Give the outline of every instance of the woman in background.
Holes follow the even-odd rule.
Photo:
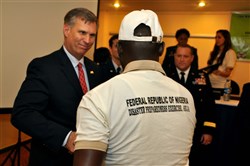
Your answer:
[[[230,33],[228,30],[221,29],[216,32],[215,43],[214,47],[211,53],[208,61],[208,65],[211,65],[219,63],[220,64],[217,70],[214,70],[209,76],[212,86],[213,89],[217,89],[218,90],[223,91],[224,85],[226,81],[229,77],[235,65],[237,57],[235,52],[232,48],[232,45]]]

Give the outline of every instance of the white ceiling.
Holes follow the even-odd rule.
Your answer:
[[[219,11],[223,12],[234,11],[250,11],[250,0],[204,0],[207,4],[206,6],[202,8],[198,8],[197,5],[199,1],[200,0],[99,0],[100,2],[100,10],[103,11],[111,11],[109,12],[116,11],[130,11],[138,9],[150,9],[155,11],[176,12],[195,12],[199,11],[210,12]],[[116,1],[120,1],[121,6],[119,9],[115,9],[112,4]]]

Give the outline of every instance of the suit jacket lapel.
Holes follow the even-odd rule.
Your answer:
[[[108,60],[107,64],[108,68],[108,72],[110,73],[108,73],[110,78],[111,78],[117,75],[116,72],[116,70],[113,64],[112,59]]]
[[[90,88],[91,89],[98,85],[100,82],[98,77],[101,77],[98,75],[97,66],[94,66],[94,65],[91,60],[85,57],[84,58],[84,63],[86,68],[88,79],[89,84]]]
[[[172,70],[171,77],[172,78],[179,83],[180,83],[180,78],[178,73],[176,69],[177,68],[173,68]]]
[[[75,71],[75,70],[63,49],[62,47],[60,50],[60,55],[57,57],[59,57],[61,70],[65,75],[66,76],[68,81],[69,81],[70,85],[72,85],[76,91],[76,93],[77,93],[82,96],[83,94],[79,81],[79,80]]]
[[[195,73],[192,68],[191,66],[191,68],[188,75],[187,79],[186,84],[190,85],[191,83],[192,85],[195,77]]]

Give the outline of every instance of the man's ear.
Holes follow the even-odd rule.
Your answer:
[[[68,37],[68,35],[70,31],[70,26],[66,24],[64,24],[63,28],[63,32],[65,37]]]
[[[162,55],[164,50],[165,44],[164,42],[163,42],[159,44],[159,48],[158,51],[160,57]]]
[[[191,56],[192,60],[191,60],[193,63],[194,57],[193,53]]]

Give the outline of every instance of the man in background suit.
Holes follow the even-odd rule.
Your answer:
[[[105,63],[101,65],[103,74],[104,80],[105,81],[119,74],[123,71],[123,69],[121,65],[120,59],[117,47],[118,43],[118,34],[114,34],[109,40],[109,48],[111,56]]]
[[[88,90],[100,84],[98,66],[84,55],[92,46],[95,40],[97,31],[97,18],[90,10],[83,8],[76,8],[71,10],[65,15],[63,28],[64,40],[63,46],[58,50],[46,56],[32,60],[27,69],[27,75],[21,87],[15,100],[11,120],[12,124],[18,129],[32,137],[31,149],[29,165],[32,166],[68,166],[72,165],[74,148],[75,135],[76,111],[80,101],[84,93],[81,87],[78,77],[78,64],[81,63],[85,78],[85,82]]]
[[[174,46],[167,47],[165,56],[163,61],[162,66],[165,71],[168,70],[170,70],[173,66],[174,68],[174,53],[178,45],[184,46],[188,44],[188,38],[190,37],[190,33],[187,29],[183,28],[177,30],[175,36],[176,39],[178,43]],[[198,69],[198,60],[197,49],[194,47],[190,47],[192,48],[193,56],[194,54],[194,59],[192,63],[192,67],[196,69]]]
[[[245,153],[250,150],[250,142],[249,144],[250,136],[250,109],[249,105],[250,101],[250,82],[243,84],[243,89],[238,106],[237,105],[236,116],[236,127],[234,133],[236,138],[235,152],[233,156],[235,160],[237,161],[231,165],[246,165],[246,163],[249,163],[249,153]]]
[[[191,65],[193,61],[194,57],[191,46],[187,45],[182,46],[180,45],[176,47],[176,51],[174,54],[174,62],[175,66],[172,66],[171,70],[165,71],[167,75],[187,88],[193,96],[196,110],[196,116],[197,122],[196,127],[194,132],[193,143],[189,157],[190,161],[190,166],[211,166],[212,158],[212,154],[211,150],[212,150],[211,144],[213,137],[215,131],[216,123],[215,101],[213,97],[211,84],[207,74],[201,71],[199,71]],[[183,83],[181,77],[183,71],[184,75]]]

